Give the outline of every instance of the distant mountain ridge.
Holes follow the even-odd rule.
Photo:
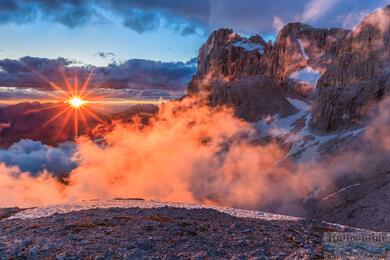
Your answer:
[[[74,140],[75,136],[74,121],[74,115],[69,105],[60,102],[56,103],[23,102],[18,104],[4,107],[0,107],[0,147],[8,147],[14,143],[24,139],[28,139],[40,141],[45,144],[56,146],[60,143],[67,141]],[[85,112],[83,117],[78,117],[78,135],[88,135],[92,137],[97,137],[101,133],[95,133],[94,128],[100,124],[110,125],[113,120],[122,121],[131,121],[134,116],[140,116],[144,123],[157,112],[158,107],[154,105],[144,105],[140,104],[133,106],[122,112],[110,114],[102,113],[91,108],[87,108],[97,116],[91,116],[89,113]]]

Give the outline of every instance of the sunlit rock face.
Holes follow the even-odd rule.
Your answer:
[[[207,41],[200,49],[198,59],[198,70],[188,88],[189,95],[205,90],[209,95],[210,105],[228,105],[235,109],[238,116],[250,121],[256,121],[263,115],[273,115],[274,109],[269,106],[261,106],[257,104],[264,101],[264,97],[270,98],[281,107],[285,100],[292,92],[305,99],[313,99],[311,127],[317,133],[327,133],[364,126],[372,104],[375,104],[388,94],[390,87],[390,5],[371,14],[352,30],[334,29],[320,29],[299,23],[290,23],[281,29],[274,44],[265,42],[261,36],[246,38],[240,36],[229,29],[221,29],[212,33]],[[243,80],[254,76],[266,78],[270,87],[265,90],[261,82],[257,80],[258,84],[254,84],[254,78]],[[287,115],[295,111],[287,108],[281,111]],[[281,88],[277,95],[273,88]]]
[[[236,115],[249,121],[256,121],[265,116],[280,113],[285,116],[294,112],[294,108],[285,98],[281,90],[277,87],[276,83],[270,76],[269,70],[271,62],[272,46],[272,42],[266,43],[262,37],[258,35],[247,38],[242,37],[235,33],[230,29],[221,29],[212,33],[207,42],[199,49],[198,64],[198,69],[197,73],[189,84],[188,92],[190,95],[205,91],[209,94],[209,103],[212,105],[226,105],[235,109]]]
[[[316,101],[313,108],[313,128],[321,132],[330,132],[358,126],[364,125],[367,114],[372,104],[376,103],[386,96],[390,90],[389,68],[390,64],[390,6],[375,12],[364,19],[348,36],[344,41],[341,49],[337,52],[337,56],[329,68],[318,82],[318,93]]]
[[[296,72],[308,67],[315,71],[322,73],[327,69],[336,56],[338,50],[349,31],[341,29],[319,29],[300,23],[290,23],[283,28],[279,33],[273,49],[272,60],[271,74],[276,80],[281,81],[286,79]]]
[[[209,94],[209,104],[214,105],[227,105],[234,108],[238,116],[250,121],[257,121],[264,117],[276,115],[287,116],[297,111],[285,98],[294,93],[302,98],[312,98],[318,79],[327,68],[335,54],[341,38],[348,32],[340,29],[327,30],[323,29],[315,29],[307,25],[296,23],[292,23],[283,28],[280,32],[274,45],[270,42],[265,42],[263,38],[258,35],[246,38],[235,33],[230,29],[221,29],[212,33],[205,44],[199,50],[197,73],[189,84],[188,89],[189,95],[204,91]]]
[[[251,76],[265,74],[268,68],[268,56],[272,49],[272,44],[264,41],[262,37],[258,35],[250,37],[249,39],[242,37],[234,32],[230,29],[221,29],[212,33],[205,44],[199,49],[197,77],[202,77],[206,76],[216,78],[222,78],[230,80]]]

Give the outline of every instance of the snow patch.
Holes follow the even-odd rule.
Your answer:
[[[263,45],[259,43],[252,43],[245,39],[243,40],[234,42],[232,45],[236,47],[240,47],[248,51],[258,50],[258,52],[262,55],[264,55],[265,48],[264,45]]]
[[[293,125],[298,119],[305,115],[306,111],[301,111],[285,118],[281,118],[278,114],[273,116],[271,119],[263,120],[260,121],[254,124],[255,128],[260,131],[260,135],[263,137],[269,136],[276,137],[282,137],[290,133],[294,126]]]
[[[309,57],[306,52],[304,48],[303,42],[299,39],[297,39],[298,42],[300,46],[301,50],[301,52],[303,56],[306,60],[309,60]]]
[[[288,98],[287,99],[291,105],[292,105],[299,110],[304,111],[309,111],[311,106],[307,103],[303,101],[298,99]]]
[[[293,106],[299,110],[299,112],[284,118],[281,118],[278,114],[271,117],[266,118],[254,124],[254,127],[260,131],[262,137],[266,137],[264,136],[282,137],[286,135],[290,135],[294,127],[294,123],[301,118],[307,115],[311,107],[309,104],[302,100],[291,98],[286,98]]]
[[[357,184],[350,185],[346,187],[342,188],[339,190],[335,192],[330,194],[322,199],[323,200],[327,200],[332,197],[349,189],[357,186],[360,186],[360,183],[355,183]]]
[[[289,152],[289,156],[292,156],[298,153],[301,153],[298,161],[303,162],[313,161],[319,157],[318,148],[322,145],[334,139],[343,139],[343,138],[355,136],[362,132],[366,128],[362,128],[342,133],[333,134],[327,135],[323,135],[319,136],[314,134],[309,131],[309,123],[312,116],[310,112],[306,116],[306,120],[305,127],[295,134],[286,139],[285,142],[290,142],[294,141],[293,145]],[[295,139],[291,138],[295,137]]]
[[[63,214],[78,211],[94,209],[121,208],[136,208],[147,209],[167,207],[190,209],[210,209],[233,216],[233,217],[258,219],[268,221],[299,221],[304,219],[302,218],[269,213],[259,211],[238,209],[234,208],[211,206],[183,203],[171,203],[155,201],[148,201],[137,199],[115,199],[113,200],[93,200],[78,202],[35,208],[27,209],[16,214],[4,220],[15,219],[33,219],[47,217],[57,214]],[[346,228],[347,226],[325,222],[324,223],[332,227],[339,228]]]
[[[260,121],[253,124],[253,125],[260,133],[260,137],[267,137],[280,138],[286,144],[291,143],[292,145],[286,157],[291,157],[300,162],[309,162],[318,158],[319,154],[318,150],[320,146],[334,139],[340,139],[355,136],[362,132],[365,128],[358,129],[341,133],[326,135],[316,135],[310,131],[310,122],[312,118],[312,115],[310,111],[311,105],[301,100],[292,98],[286,98],[290,103],[300,111],[282,119],[278,114],[271,117],[270,116]],[[304,122],[297,124],[297,120],[304,120]],[[300,129],[298,125],[302,125]]]
[[[45,207],[33,208],[22,211],[7,219],[32,219],[52,216],[52,215],[92,209],[119,208],[139,208],[146,209],[166,207],[193,209],[213,209],[223,213],[225,213],[235,217],[244,218],[252,218],[266,220],[281,220],[296,221],[301,219],[301,218],[263,212],[250,210],[245,210],[232,208],[200,205],[196,204],[178,203],[171,203],[155,201],[148,201],[137,199],[116,199],[112,200],[94,200],[49,206]]]

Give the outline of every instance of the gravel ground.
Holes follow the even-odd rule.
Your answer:
[[[282,259],[288,257],[300,259],[304,257],[309,259],[322,258],[322,239],[324,231],[348,231],[346,227],[339,227],[321,222],[301,219],[297,220],[269,220],[245,218],[239,218],[211,209],[190,209],[166,207],[149,209],[133,208],[120,208],[92,209],[60,214],[56,214],[46,217],[27,219],[7,219],[0,222],[0,259],[16,258],[29,259],[55,258],[60,259],[92,258],[161,259],[224,259],[228,258],[243,259],[250,257],[254,259]]]
[[[22,209],[18,208],[14,207],[16,208],[0,208],[0,221],[4,219],[6,219],[22,211],[25,211]]]

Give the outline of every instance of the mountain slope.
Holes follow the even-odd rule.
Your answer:
[[[272,257],[287,258],[320,258],[324,255],[322,240],[324,231],[357,231],[356,229],[316,221],[235,209],[206,207],[198,205],[175,204],[138,200],[117,200],[110,201],[87,201],[79,203],[32,209],[19,212],[14,216],[0,222],[0,256],[7,258],[19,257],[38,258],[51,256],[60,257],[100,257],[107,258],[116,257],[135,258],[209,258],[218,259],[251,257],[260,259]]]

